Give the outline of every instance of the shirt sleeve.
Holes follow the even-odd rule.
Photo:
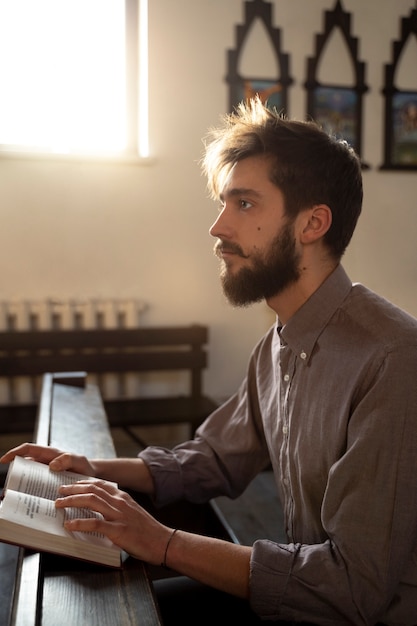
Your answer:
[[[351,415],[347,429],[346,449],[330,470],[321,511],[321,522],[328,538],[317,545],[294,544],[282,545],[262,540],[254,543],[251,562],[250,597],[252,607],[262,618],[334,624],[372,625],[378,622],[411,625],[417,623],[417,476],[416,466],[417,450],[417,387],[413,381],[417,365],[416,348],[388,353],[367,391],[361,396]]]
[[[252,358],[249,368],[249,373],[236,394],[207,418],[197,431],[194,439],[174,447],[172,450],[156,447],[147,448],[139,454],[150,470],[155,486],[155,504],[159,506],[183,499],[197,503],[206,502],[214,497],[225,495],[234,498],[241,494],[252,479],[269,464],[269,456],[264,437],[259,405],[256,400],[256,377],[254,373],[256,368]],[[251,397],[250,403],[247,396]]]

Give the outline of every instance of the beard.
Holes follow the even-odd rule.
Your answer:
[[[283,292],[287,287],[296,282],[300,276],[299,262],[301,258],[296,249],[292,222],[287,222],[279,234],[275,237],[267,251],[263,253],[253,252],[250,257],[244,254],[242,249],[236,244],[229,243],[219,240],[214,248],[216,252],[222,249],[229,250],[244,258],[251,258],[251,266],[241,268],[234,274],[228,271],[227,266],[224,262],[220,275],[223,291],[230,303],[234,306],[244,307],[254,303],[269,299]]]

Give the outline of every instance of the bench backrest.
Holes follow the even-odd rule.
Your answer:
[[[111,329],[57,330],[22,331],[0,332],[0,377],[11,379],[15,377],[36,377],[48,372],[69,372],[82,370],[96,374],[117,374],[158,371],[187,370],[191,373],[190,393],[194,398],[202,394],[202,371],[207,365],[207,354],[205,346],[208,340],[208,328],[201,325],[190,325],[174,327],[150,327]]]

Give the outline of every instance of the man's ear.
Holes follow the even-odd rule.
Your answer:
[[[300,234],[300,242],[306,244],[312,243],[323,237],[330,228],[332,221],[332,213],[330,208],[324,204],[316,205],[305,211],[303,228]]]

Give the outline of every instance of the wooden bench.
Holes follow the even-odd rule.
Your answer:
[[[34,552],[0,543],[0,582],[2,590],[2,603],[0,607],[0,623],[5,626],[47,626],[60,623],[70,626],[85,624],[92,626],[162,626],[150,578],[143,562],[132,558],[128,558],[121,569],[108,568],[56,555]],[[95,385],[87,384],[83,375],[72,374],[67,376],[47,374],[44,378],[34,439],[37,443],[54,446],[91,457],[114,458],[115,451],[99,391]]]
[[[16,331],[0,332],[0,379],[6,386],[7,399],[0,407],[0,433],[32,431],[35,420],[42,374],[49,372],[85,371],[95,376],[104,401],[106,412],[111,426],[127,427],[134,425],[149,425],[189,423],[192,435],[201,423],[217,406],[213,400],[204,395],[202,377],[207,364],[208,329],[200,324],[188,326],[92,329]],[[186,378],[181,384],[187,390],[165,396],[155,395],[151,397],[131,396],[126,392],[128,376],[141,375],[151,372],[175,373]],[[17,389],[23,378],[31,381],[31,398],[23,402],[19,401]],[[116,377],[117,389],[115,396],[107,397],[103,382],[110,375]]]
[[[277,494],[277,489],[272,471],[266,471],[260,473],[250,484],[242,495],[234,500],[224,497],[219,497],[212,500],[210,504],[230,540],[239,544],[251,546],[258,539],[268,539],[281,543],[288,543],[285,531],[283,510]]]

